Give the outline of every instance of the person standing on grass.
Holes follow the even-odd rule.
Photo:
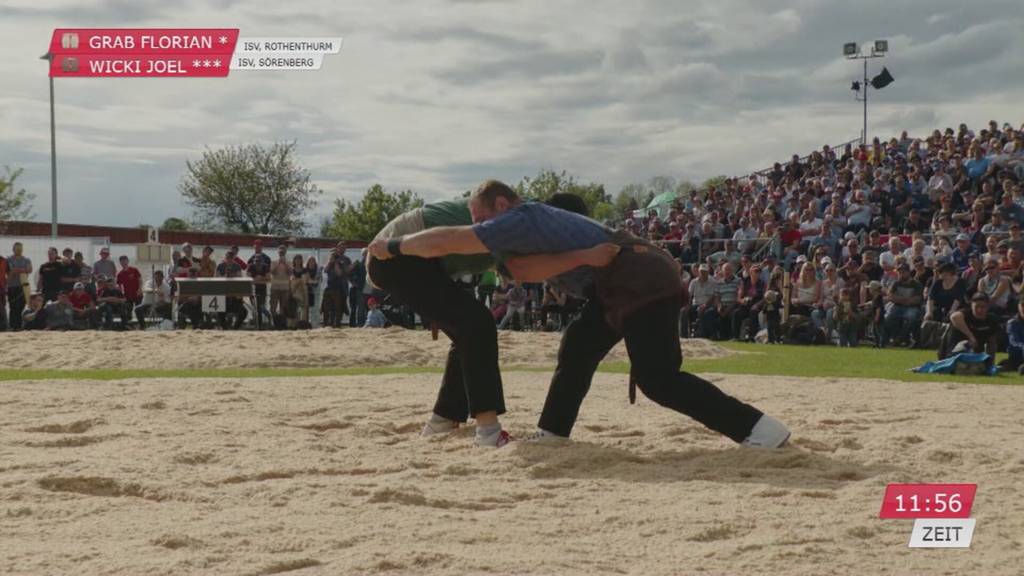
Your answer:
[[[781,422],[728,395],[708,381],[680,370],[682,361],[678,328],[680,280],[677,264],[668,253],[625,232],[615,232],[582,215],[539,203],[524,202],[510,186],[489,179],[472,192],[469,203],[474,225],[441,227],[375,241],[369,246],[372,257],[388,261],[401,258],[435,258],[447,255],[493,254],[518,282],[551,281],[571,294],[590,297],[577,318],[565,329],[558,355],[558,363],[534,440],[569,436],[599,363],[619,341],[625,339],[631,362],[631,381],[654,402],[690,417],[745,446],[775,448],[787,442],[791,433]]]

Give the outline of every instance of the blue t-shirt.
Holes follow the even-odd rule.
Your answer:
[[[482,243],[500,260],[508,256],[555,253],[590,248],[610,241],[610,231],[601,224],[584,216],[536,202],[528,202],[507,211],[493,219],[474,225],[473,230]],[[582,267],[564,274],[552,280],[560,287],[577,296],[582,296],[593,281],[593,270],[588,267]]]
[[[989,157],[983,157],[981,158],[968,160],[965,165],[968,176],[973,180],[976,180],[985,174],[989,167],[991,161]]]

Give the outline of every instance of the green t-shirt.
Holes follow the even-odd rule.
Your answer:
[[[469,226],[473,224],[467,199],[459,199],[455,200],[441,201],[423,206],[422,211],[424,225],[426,229],[442,226]],[[443,257],[442,262],[447,272],[452,275],[463,274],[478,274],[495,267],[495,262],[489,253],[476,255],[452,255]]]

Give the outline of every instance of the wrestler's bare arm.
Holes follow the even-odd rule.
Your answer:
[[[489,253],[488,249],[479,239],[471,226],[457,226],[453,227],[436,227],[406,236],[401,239],[400,254],[425,258],[433,258],[453,254],[460,254],[464,255]],[[376,240],[367,247],[370,253],[375,259],[386,260],[392,257],[387,248],[388,240]]]

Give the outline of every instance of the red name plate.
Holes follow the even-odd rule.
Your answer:
[[[948,518],[968,518],[970,513],[977,488],[977,484],[888,484],[879,517],[885,519]]]
[[[228,77],[231,55],[214,54],[196,55],[170,55],[166,56],[148,55],[102,55],[96,54],[74,55],[63,54],[52,57],[50,64],[50,77]]]
[[[234,50],[240,29],[228,28],[167,29],[163,28],[143,29],[64,29],[54,29],[49,52],[53,54],[63,54],[82,55],[90,54],[121,55],[224,55],[230,57]]]

